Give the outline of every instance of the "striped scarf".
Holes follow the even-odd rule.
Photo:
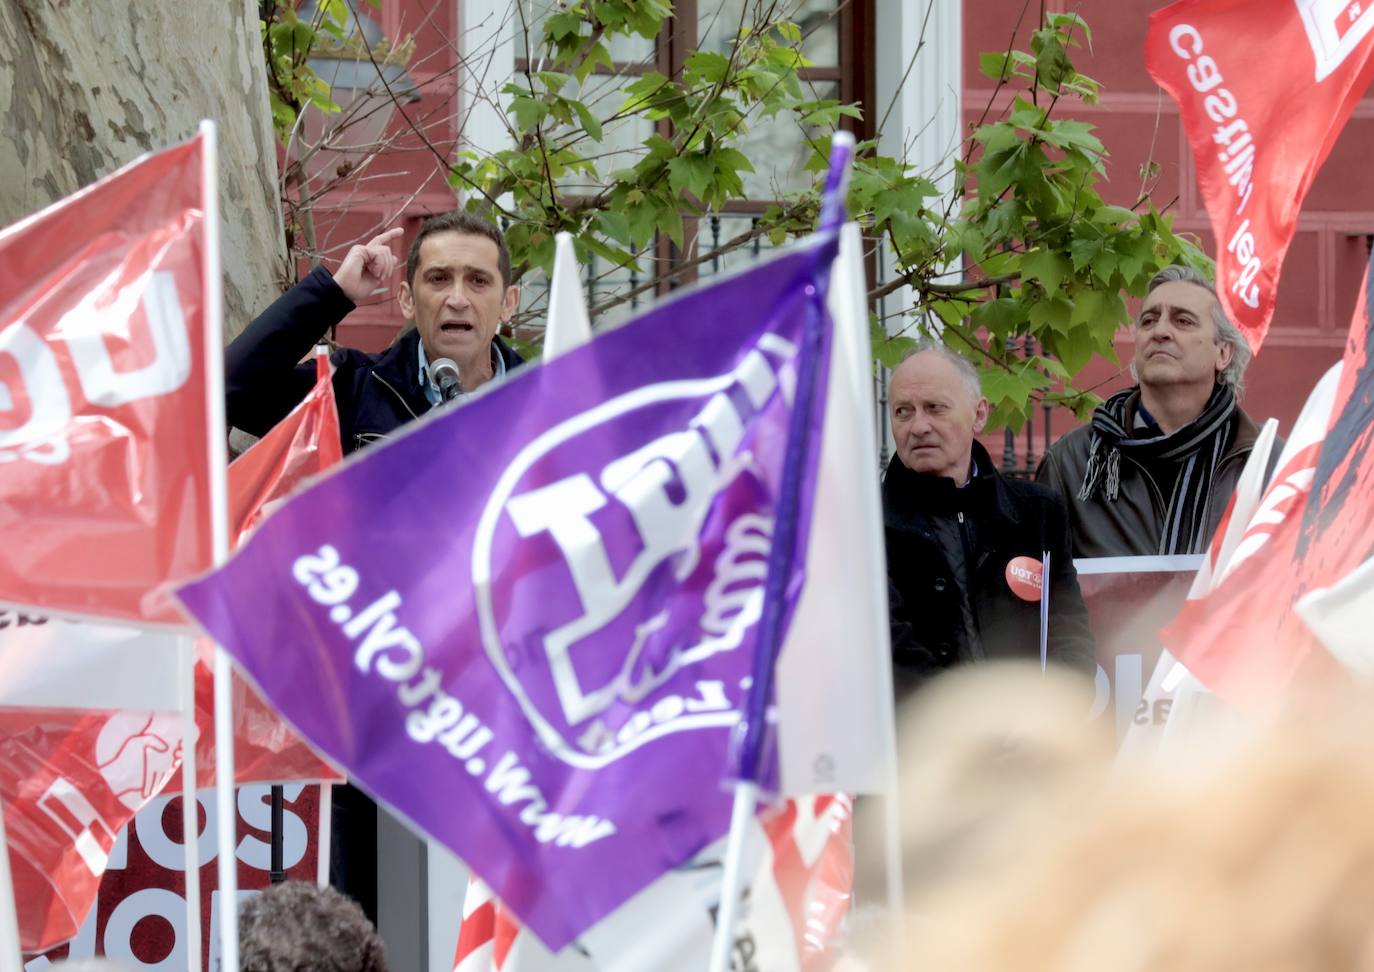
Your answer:
[[[1143,465],[1166,462],[1181,464],[1168,504],[1159,547],[1159,554],[1196,553],[1206,548],[1207,510],[1213,474],[1230,441],[1232,430],[1231,419],[1238,405],[1231,387],[1218,383],[1198,418],[1172,433],[1135,437],[1146,430],[1128,429],[1129,403],[1138,400],[1138,389],[1128,389],[1112,396],[1094,411],[1087,466],[1077,498],[1088,502],[1100,491],[1107,502],[1117,500],[1120,481],[1120,459],[1123,452]]]

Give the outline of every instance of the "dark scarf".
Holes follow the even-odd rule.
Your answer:
[[[1231,387],[1218,383],[1198,418],[1172,433],[1129,428],[1128,404],[1138,395],[1138,388],[1116,393],[1094,411],[1087,467],[1077,498],[1087,501],[1100,491],[1107,502],[1117,500],[1120,478],[1120,457],[1123,452],[1141,464],[1177,463],[1179,467],[1169,499],[1159,547],[1160,554],[1195,553],[1205,548],[1208,498],[1214,472],[1231,439],[1231,419],[1238,405]]]

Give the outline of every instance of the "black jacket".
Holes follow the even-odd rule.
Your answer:
[[[1077,497],[1084,479],[1093,429],[1088,425],[1069,432],[1048,449],[1042,459],[1035,478],[1053,489],[1062,497],[1068,509],[1075,557],[1090,557],[1155,555],[1159,553],[1172,477],[1163,488],[1150,469],[1123,451],[1120,466],[1119,496],[1111,502],[1098,495],[1087,501]],[[1232,419],[1229,443],[1216,468],[1206,498],[1207,540],[1214,535],[1260,431],[1246,412],[1237,408]],[[1281,439],[1275,442],[1268,469],[1271,474],[1284,444]],[[1133,420],[1139,399],[1138,391],[1127,405],[1127,424]],[[1168,471],[1171,478],[1176,472],[1176,467]]]
[[[985,449],[974,442],[974,458],[978,472],[964,488],[957,488],[952,479],[915,474],[894,457],[884,478],[883,488],[894,672],[899,700],[932,675],[959,663],[1000,658],[1039,659],[1040,604],[1014,595],[1007,578],[1008,561],[1024,555],[1039,563],[1044,550],[1051,553],[1050,614],[1048,632],[1048,658],[1089,673],[1095,670],[1094,648],[1072,558],[1063,502],[1045,486],[1002,478]],[[967,577],[967,598],[959,580]]]
[[[300,363],[324,334],[356,307],[324,268],[318,267],[259,316],[226,348],[226,403],[228,424],[254,435],[263,435],[301,402],[315,382],[314,362]],[[331,354],[343,451],[347,453],[390,433],[432,408],[421,389],[418,359],[419,334],[413,327],[380,355],[344,348]],[[523,360],[498,337],[493,343],[509,370]]]

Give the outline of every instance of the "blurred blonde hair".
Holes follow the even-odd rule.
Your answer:
[[[884,949],[872,967],[940,972],[1231,972],[1295,972],[1299,970],[1374,970],[1374,724],[1367,694],[1348,693],[1301,705],[1249,734],[1228,736],[1224,749],[1200,744],[1170,760],[1119,766],[1104,776],[1094,753],[1080,752],[1076,768],[1056,771],[1042,794],[1013,793],[1009,830],[998,834],[999,847],[1012,849],[997,869],[975,860],[974,876],[938,881],[938,893],[916,894],[903,935]],[[986,732],[1006,719],[995,704],[982,707]]]

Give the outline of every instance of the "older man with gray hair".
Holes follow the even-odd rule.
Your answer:
[[[896,453],[884,477],[883,488],[894,672],[899,700],[935,673],[958,664],[997,658],[1040,658],[1041,600],[1048,597],[1047,660],[1092,672],[1095,666],[1093,644],[1071,557],[1065,510],[1055,492],[1037,484],[1004,478],[975,436],[984,429],[989,411],[973,365],[940,344],[922,344],[892,372],[889,402]]]
[[[1090,426],[1071,431],[1047,451],[1036,476],[1061,494],[1068,507],[1075,557],[1197,553],[1207,549],[1257,437],[1257,426],[1238,404],[1244,373],[1252,355],[1243,335],[1226,317],[1212,284],[1193,268],[1171,265],[1153,277],[1136,321],[1132,370],[1138,384],[1111,396],[1095,412]]]

